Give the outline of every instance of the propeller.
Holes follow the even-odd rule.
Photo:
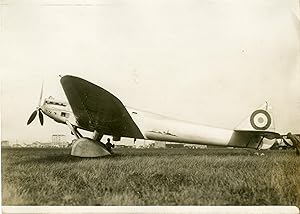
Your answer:
[[[43,82],[42,84],[41,91],[39,100],[38,107],[36,109],[31,115],[28,120],[27,125],[29,125],[35,118],[37,114],[38,113],[39,113],[39,117],[40,123],[42,126],[44,122],[43,114],[42,111],[41,106],[43,91]]]

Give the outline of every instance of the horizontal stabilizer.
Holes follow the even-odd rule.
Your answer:
[[[234,130],[234,132],[232,136],[228,145],[228,146],[239,147],[253,148],[257,149],[261,147],[265,143],[264,139],[271,140],[273,140],[272,144],[275,143],[276,139],[281,137],[279,133],[271,131],[267,131],[247,130]],[[270,141],[267,143],[271,145],[269,146],[272,146]]]
[[[235,133],[241,133],[245,134],[248,133],[248,134],[260,136],[268,139],[277,139],[281,138],[281,135],[279,133],[272,131],[262,131],[252,130],[254,131],[250,130],[234,130]]]

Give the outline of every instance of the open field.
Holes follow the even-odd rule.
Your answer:
[[[300,157],[296,155],[294,151],[267,151],[264,156],[253,155],[254,150],[231,149],[206,149],[202,150],[182,149],[115,149],[115,156],[109,157],[92,159],[72,157],[69,149],[12,148],[10,149],[2,149],[2,199],[3,205],[293,205],[300,206]]]

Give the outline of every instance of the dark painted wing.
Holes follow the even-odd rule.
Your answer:
[[[104,89],[83,79],[68,75],[61,78],[61,83],[70,105],[80,127],[87,130],[92,131],[96,130],[102,133],[113,136],[122,137],[143,138],[143,135],[129,114],[125,107],[119,99]]]

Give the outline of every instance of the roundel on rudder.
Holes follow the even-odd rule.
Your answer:
[[[269,128],[271,124],[271,117],[269,113],[267,111],[263,110],[257,110],[253,112],[250,117],[250,122],[252,127],[257,130],[265,130]]]

